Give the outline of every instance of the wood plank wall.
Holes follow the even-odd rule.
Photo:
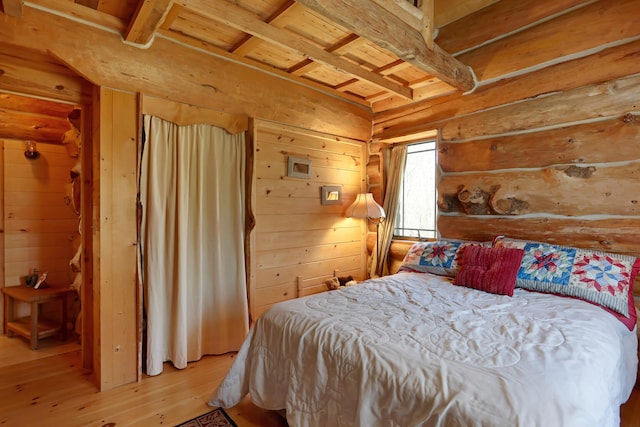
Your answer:
[[[3,177],[4,181],[4,242],[5,254],[3,286],[12,286],[25,284],[25,276],[35,268],[40,272],[48,272],[47,285],[55,287],[68,287],[71,283],[69,263],[74,254],[74,245],[79,239],[77,216],[65,202],[65,187],[71,183],[70,171],[77,160],[68,155],[63,145],[43,144],[36,145],[41,156],[34,160],[27,160],[24,155],[24,141],[14,140],[0,140],[4,147]],[[17,308],[25,316],[29,311],[28,306]]]
[[[438,186],[439,214],[438,229],[444,237],[487,240],[498,234],[588,248],[640,255],[640,76],[640,26],[636,22],[640,14],[640,2],[623,0],[614,2],[598,1],[493,42],[475,47],[460,56],[460,60],[473,66],[482,84],[473,94],[448,96],[402,108],[378,112],[375,117],[374,131],[378,136],[408,134],[428,129],[439,129],[438,162],[441,171]],[[464,50],[471,47],[462,43],[465,37],[460,30],[456,39],[446,43]]]
[[[365,144],[358,141],[328,135],[265,121],[257,120],[254,129],[254,182],[253,207],[256,223],[252,239],[254,243],[251,258],[250,293],[251,314],[254,319],[275,303],[297,297],[297,276],[305,279],[327,277],[337,271],[339,275],[352,275],[359,280],[365,277],[365,227],[362,220],[344,217],[346,209],[364,189],[365,180],[363,163],[366,153]],[[287,177],[287,156],[306,158],[312,161],[310,179]],[[321,205],[320,197],[322,185],[342,185],[342,203],[338,205]]]

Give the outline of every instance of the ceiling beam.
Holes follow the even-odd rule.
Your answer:
[[[352,62],[324,50],[306,41],[291,33],[274,27],[257,18],[253,13],[224,0],[217,0],[212,2],[208,0],[181,0],[182,4],[200,15],[253,35],[276,45],[299,52],[308,58],[337,70],[348,74],[409,99],[412,99],[412,90],[407,87],[395,83],[378,74],[371,72]]]
[[[288,0],[267,18],[264,22],[281,29],[297,16],[294,12],[302,8],[293,0]],[[233,53],[244,56],[251,51],[263,41],[250,34],[246,34],[244,38],[231,48],[230,52]]]
[[[23,6],[23,0],[2,0],[2,4],[4,13],[11,16],[18,18],[22,18]]]
[[[363,40],[357,34],[350,34],[349,35],[328,48],[325,50],[328,52],[341,55],[348,50],[361,42]],[[322,65],[306,58],[305,60],[289,68],[286,72],[296,75],[303,75]]]
[[[464,92],[470,91],[475,87],[475,83],[472,70],[468,67],[440,48],[435,42],[432,48],[428,47],[421,33],[398,17],[370,0],[296,0],[300,3],[349,30],[392,52],[400,58],[412,64],[422,70],[437,77],[448,84]]]
[[[155,33],[162,24],[169,11],[174,4],[174,0],[139,0],[137,8],[124,37],[126,41],[145,45],[151,41]]]

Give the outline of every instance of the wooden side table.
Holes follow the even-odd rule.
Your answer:
[[[30,339],[32,350],[38,349],[38,340],[55,334],[61,331],[62,339],[66,340],[67,304],[67,297],[73,290],[66,288],[42,288],[36,289],[22,285],[5,287],[1,289],[4,295],[4,326],[6,333],[10,338],[14,333]],[[39,318],[40,305],[44,303],[57,300],[60,301],[61,315],[61,323],[52,322]],[[16,319],[14,311],[14,301],[16,300],[31,304],[31,310],[30,316]]]

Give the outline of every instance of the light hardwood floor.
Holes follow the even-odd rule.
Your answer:
[[[138,426],[173,426],[210,410],[206,403],[207,398],[226,373],[234,359],[234,355],[208,356],[180,371],[166,364],[163,374],[153,377],[144,377],[140,383],[123,386],[100,394],[90,380],[90,373],[80,369],[80,352],[75,351],[7,365],[0,364],[0,426],[54,426],[58,427],[93,426],[107,427]],[[226,411],[240,427],[286,427],[286,423],[276,413],[259,409],[246,398],[239,405]],[[622,407],[623,427],[640,427],[640,390],[635,389],[630,401]],[[0,355],[7,350],[7,337],[0,337]],[[19,342],[14,338],[12,344],[22,344],[28,348],[27,343]]]

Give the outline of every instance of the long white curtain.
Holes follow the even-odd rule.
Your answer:
[[[187,362],[197,360],[206,354],[219,354],[238,350],[248,330],[248,314],[244,254],[244,233],[245,153],[244,134],[230,135],[225,130],[208,125],[179,126],[156,117],[144,116],[144,127],[146,140],[141,162],[140,197],[143,209],[141,218],[142,270],[146,319],[146,371],[149,376],[162,373],[163,362],[170,361],[178,368],[186,368]]]
[[[377,242],[375,247],[374,254],[378,253],[378,243],[380,246],[380,260],[375,254],[373,257],[370,270],[371,277],[375,277],[389,274],[388,261],[389,250],[393,237],[397,215],[401,188],[403,179],[408,149],[406,145],[398,145],[393,147],[391,154],[384,201],[384,208],[386,215],[386,219],[378,228]]]

